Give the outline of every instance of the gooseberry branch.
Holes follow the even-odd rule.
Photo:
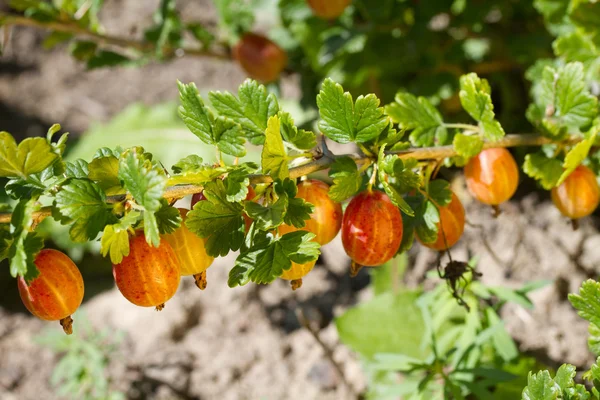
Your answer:
[[[151,52],[156,50],[156,46],[152,42],[134,40],[126,38],[98,33],[82,27],[71,21],[58,22],[54,21],[41,21],[13,14],[0,12],[0,26],[4,27],[17,26],[23,26],[49,30],[71,34],[78,37],[91,39],[100,44],[118,47],[124,50],[131,49],[141,52]],[[180,52],[184,55],[196,56],[224,60],[230,60],[232,56],[227,52],[218,52],[197,48],[184,47],[178,48],[174,48],[167,46],[163,50],[168,53]]]
[[[328,169],[336,159],[346,156],[351,158],[358,164],[372,161],[372,157],[361,154],[352,154],[336,155],[330,152],[323,140],[320,154],[316,156],[314,160],[290,169],[290,178],[295,179],[322,170]],[[452,145],[426,148],[411,148],[404,150],[387,152],[387,154],[395,154],[402,158],[413,158],[419,160],[437,160],[458,155]],[[557,143],[546,137],[534,134],[508,134],[501,140],[494,142],[485,142],[483,148],[534,146]],[[165,188],[164,199],[176,199],[201,192],[203,186],[190,184],[173,186]],[[39,223],[45,218],[51,215],[51,207],[43,207],[32,215],[35,223]],[[251,184],[271,183],[273,179],[268,175],[253,174],[249,176]],[[125,200],[125,195],[107,196],[107,203],[117,203]],[[0,223],[10,223],[12,213],[0,213]],[[565,141],[570,144],[577,143],[583,139],[579,137],[570,137]]]

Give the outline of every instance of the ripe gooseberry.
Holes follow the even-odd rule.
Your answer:
[[[181,269],[179,260],[176,253],[167,241],[161,241],[159,247],[154,247],[148,244],[143,234],[138,234],[130,238],[129,244],[130,250],[129,255],[123,258],[122,263],[113,265],[113,275],[117,286],[125,298],[135,305],[146,307],[154,307],[158,310],[162,310],[164,303],[174,295],[179,285]]]
[[[378,266],[390,260],[396,254],[402,240],[403,226],[401,215],[399,210],[385,193],[375,190],[371,191],[367,190],[362,192],[353,198],[348,205],[343,217],[342,228],[342,241],[345,251],[357,266]]]
[[[233,56],[251,78],[267,83],[277,80],[287,64],[287,56],[284,50],[271,40],[264,36],[252,33],[247,33],[242,36],[240,40],[233,49]]]
[[[340,16],[346,8],[351,2],[351,0],[308,0],[308,3],[312,9],[315,15],[321,18],[326,19],[334,19]]]
[[[283,273],[280,278],[291,281],[291,286],[294,291],[302,286],[302,278],[308,274],[314,267],[316,263],[316,260],[310,262],[302,264],[298,264],[293,262],[291,268],[283,271]]]
[[[189,209],[178,208],[182,219],[182,223],[180,227],[170,234],[161,235],[161,239],[170,244],[179,259],[181,268],[181,275],[186,276],[193,275],[195,280],[196,286],[202,290],[207,287],[206,272],[207,268],[213,263],[214,257],[209,256],[206,252],[205,245],[207,239],[201,238],[189,230],[185,225],[186,216]]]
[[[468,189],[472,196],[483,203],[494,206],[497,215],[497,206],[511,198],[517,189],[519,176],[517,164],[509,151],[504,148],[490,148],[482,151],[476,156],[471,159],[464,168],[464,172]]]
[[[337,235],[341,227],[343,214],[341,204],[333,201],[328,195],[329,189],[329,185],[321,181],[312,179],[299,182],[296,198],[301,198],[314,205],[314,210],[304,228],[297,228],[293,226],[283,225],[278,228],[281,235],[301,229],[314,233],[316,236],[314,240],[322,246],[332,241]]]
[[[583,165],[579,165],[564,181],[561,185],[552,189],[551,194],[553,202],[562,214],[574,220],[591,214],[597,207],[600,201],[600,189],[595,174],[587,167]]]
[[[42,249],[36,257],[34,263],[39,271],[39,275],[28,284],[23,277],[18,277],[18,287],[20,296],[26,308],[34,315],[41,319],[51,321],[59,320],[66,334],[72,334],[72,315],[82,303],[84,292],[84,283],[80,271],[70,258],[62,252],[51,249]]]
[[[207,200],[206,199],[201,191],[200,193],[193,194],[191,202],[191,208],[193,208],[195,204],[199,201]],[[252,186],[248,186],[248,191],[247,195],[245,199],[246,201],[250,201],[256,197],[256,193]],[[253,220],[245,214],[243,215],[245,222],[245,230],[247,233]]]
[[[452,193],[450,204],[438,208],[440,220],[437,224],[437,237],[435,241],[428,243],[422,241],[417,232],[416,236],[420,243],[429,248],[439,251],[444,251],[456,244],[462,235],[464,230],[465,220],[465,209],[455,193]]]

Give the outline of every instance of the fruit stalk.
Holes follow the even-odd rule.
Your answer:
[[[323,147],[323,155],[319,158],[307,163],[290,169],[290,178],[295,179],[330,167],[336,159],[345,156],[351,157],[355,162],[360,163],[371,160],[370,158],[361,154],[334,155]],[[410,148],[405,150],[386,152],[386,154],[396,154],[401,158],[413,158],[419,160],[435,160],[458,155],[452,145],[422,148]],[[556,143],[549,138],[534,134],[509,134],[497,142],[485,142],[483,148],[534,146]],[[202,192],[202,186],[189,184],[166,187],[164,194],[165,199],[175,199]],[[251,184],[269,183],[274,180],[268,175],[253,174],[249,176]],[[51,207],[43,207],[33,214],[33,218],[39,222],[51,214]],[[107,196],[107,203],[116,203],[125,200],[125,195]],[[10,223],[12,213],[0,213],[0,223]],[[564,143],[573,144],[580,142],[583,138],[569,137]]]

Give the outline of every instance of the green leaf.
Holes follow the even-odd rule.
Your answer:
[[[183,172],[194,171],[198,170],[203,168],[203,160],[200,156],[196,155],[189,155],[179,161],[171,167],[174,173],[178,174]]]
[[[210,165],[193,165],[192,163],[185,165],[185,169],[181,169],[181,173],[172,176],[168,178],[168,185],[171,186],[181,184],[187,184],[202,185],[215,179],[225,174],[227,171],[227,167],[214,167]],[[174,167],[175,169],[179,169],[179,167]],[[181,163],[180,166],[184,166]]]
[[[119,159],[112,155],[94,158],[90,163],[88,167],[89,171],[87,177],[97,183],[100,188],[104,190],[107,195],[114,195],[122,193],[123,189],[118,175],[119,169]]]
[[[428,193],[431,199],[439,206],[445,206],[450,204],[452,197],[452,193],[449,182],[442,179],[435,179],[437,180],[430,181],[428,185]]]
[[[230,167],[230,171],[224,181],[227,195],[227,201],[232,202],[239,202],[244,200],[248,194],[248,186],[250,185],[249,174],[255,173],[258,169],[258,165],[254,163],[244,163],[234,167]]]
[[[530,372],[528,378],[528,386],[523,390],[522,399],[525,400],[555,400],[559,398],[559,391],[556,385],[552,379],[548,371],[541,371],[536,374]]]
[[[104,67],[110,67],[121,66],[134,63],[134,61],[123,55],[119,53],[114,52],[105,50],[98,50],[92,57],[87,60],[86,66],[88,70],[91,70]]]
[[[276,202],[270,205],[266,206],[250,201],[246,201],[244,204],[244,212],[255,222],[258,229],[266,231],[276,228],[284,222],[283,218],[286,212],[288,204],[288,200],[287,195],[279,198]]]
[[[574,365],[568,364],[562,364],[559,368],[554,379],[557,385],[564,391],[565,391],[569,388],[573,387],[575,385],[574,380],[576,373],[576,369]]]
[[[101,252],[104,257],[109,253],[112,264],[120,264],[124,256],[128,256],[130,251],[128,229],[134,227],[140,219],[141,213],[135,210],[130,212],[119,221],[118,223],[105,226],[101,241]]]
[[[72,221],[72,225],[69,232],[72,240],[80,243],[95,239],[99,232],[101,232],[106,224],[112,221],[113,217],[109,207],[106,203],[106,195],[98,185],[86,179],[71,179],[67,184],[62,185],[61,189],[56,195],[55,200],[56,206],[62,216]]]
[[[161,201],[167,183],[167,179],[162,168],[152,165],[151,161],[143,156],[143,149],[137,148],[133,148],[124,152],[119,162],[119,166],[118,177],[122,182],[125,189],[130,193],[137,204],[143,208],[144,228],[145,235],[147,243],[152,243],[156,248],[160,242],[158,226],[153,214],[161,208]]]
[[[363,143],[378,137],[390,123],[384,113],[383,108],[379,107],[380,101],[375,95],[359,96],[353,104],[352,94],[343,91],[343,87],[328,78],[324,81],[320,92],[316,99],[321,119],[318,125],[320,130],[329,138],[340,143],[347,143],[354,142]]]
[[[187,215],[185,223],[188,229],[202,238],[208,238],[206,245],[206,249],[208,254],[214,257],[227,255],[231,249],[234,251],[239,250],[244,240],[244,220],[242,216],[243,207],[237,203],[232,203],[227,201],[227,195],[224,184],[220,179],[207,184],[204,189],[203,193],[207,201],[203,201],[197,202],[193,209]]]
[[[10,226],[6,224],[0,224],[0,261],[4,260],[4,259],[8,258],[8,252],[13,240],[10,231]]]
[[[314,132],[301,129],[298,129],[294,124],[294,122],[290,114],[286,112],[280,111],[278,115],[281,123],[281,134],[284,141],[290,144],[295,148],[299,150],[310,150],[316,146],[316,136]]]
[[[263,172],[270,175],[274,179],[284,179],[289,177],[288,159],[280,132],[280,125],[278,116],[274,116],[269,118],[269,119],[265,133],[265,141],[261,156],[262,166]]]
[[[265,139],[265,132],[269,118],[275,115],[279,112],[279,106],[276,98],[274,94],[269,94],[264,86],[255,81],[247,79],[240,87],[238,91],[238,95],[239,99],[230,93],[217,91],[209,93],[209,98],[213,106],[218,113],[223,116],[231,119],[241,125],[243,131],[247,139],[254,145],[260,145],[264,143]]]
[[[563,168],[559,159],[546,157],[544,153],[540,152],[526,154],[523,166],[523,171],[529,176],[539,181],[544,189],[549,190],[556,186],[563,172]]]
[[[88,162],[82,159],[78,159],[72,162],[65,162],[65,176],[73,178],[88,178],[89,169]]]
[[[10,260],[10,272],[13,277],[22,276],[29,282],[36,278],[39,274],[34,262],[36,256],[43,246],[43,241],[32,232],[30,232],[33,222],[33,214],[39,207],[37,204],[37,198],[22,199],[15,207],[12,214],[10,230],[13,240],[8,251],[8,257]]]
[[[421,180],[420,176],[413,171],[416,159],[406,159],[406,163],[396,155],[385,155],[385,145],[380,147],[378,158],[378,177],[386,193],[390,198],[394,205],[400,208],[402,212],[414,217],[414,211],[403,198],[402,194],[406,193],[412,189],[420,186]]]
[[[590,279],[588,279],[582,283],[579,294],[570,293],[568,298],[573,307],[578,310],[578,315],[596,326],[600,327],[600,283]]]
[[[560,127],[573,128],[577,129],[590,125],[593,119],[597,114],[597,99],[589,91],[584,78],[583,65],[578,62],[571,62],[557,69],[547,66],[543,71],[540,94],[536,102],[539,108],[545,111],[543,122]]]
[[[417,217],[415,225],[416,232],[421,240],[426,243],[434,242],[437,238],[438,231],[437,226],[439,222],[439,212],[437,206],[431,201],[425,201],[422,205],[419,211],[415,210]]]
[[[402,290],[398,293],[387,292],[350,309],[336,319],[336,325],[341,341],[362,356],[370,358],[379,353],[391,353],[404,355],[420,360],[424,360],[430,350],[422,345],[426,337],[425,323],[416,302],[419,296],[419,292]]]
[[[476,120],[480,122],[480,127],[484,136],[491,141],[496,141],[500,139],[504,136],[504,131],[500,125],[495,119],[495,115],[491,98],[491,90],[489,84],[486,79],[481,79],[474,73],[470,73],[460,77],[460,90],[459,95],[463,108]]]
[[[390,104],[385,107],[386,114],[391,118],[393,122],[398,124],[401,129],[412,130],[409,139],[413,146],[429,146],[445,144],[448,134],[444,124],[442,116],[436,108],[424,97],[416,97],[409,93],[398,92],[395,97],[395,102]]]
[[[186,28],[194,37],[197,40],[202,44],[203,48],[208,48],[213,43],[215,39],[214,35],[205,28],[199,23],[191,23],[187,24]]]
[[[457,133],[454,137],[453,142],[453,146],[458,155],[467,159],[471,158],[477,155],[482,151],[483,147],[483,140],[479,136],[471,135],[465,135],[461,133]]]
[[[159,232],[162,234],[168,234],[173,232],[181,226],[182,219],[180,213],[178,209],[169,205],[168,201],[165,199],[161,199],[161,208],[154,214],[157,222]]]
[[[41,172],[56,161],[60,157],[53,151],[52,147],[45,138],[27,138],[17,145],[13,137],[7,132],[2,131],[0,134],[0,177],[17,177],[25,179],[30,175]]]
[[[292,262],[305,263],[315,260],[319,254],[319,244],[313,241],[315,235],[305,231],[295,231],[278,238],[268,238],[264,240],[257,241],[249,250],[242,252],[236,261],[235,267],[230,272],[228,285],[232,287],[245,284],[250,280],[256,283],[263,284],[270,283],[282,274],[284,270],[291,268]]]
[[[241,136],[242,128],[235,120],[221,117],[215,118],[211,111],[206,107],[194,83],[184,84],[178,81],[181,105],[179,109],[180,116],[188,128],[200,139],[207,144],[216,146],[222,152],[235,156],[240,157],[246,154],[243,137]]]
[[[512,338],[504,328],[500,328],[495,330],[492,336],[492,343],[496,351],[497,355],[501,357],[507,363],[516,359],[519,355],[518,349]],[[494,309],[492,307],[484,309],[488,320],[488,324],[490,327],[503,323],[502,321]]]
[[[175,7],[175,0],[161,0],[161,4],[154,13],[154,19],[155,25],[146,30],[144,35],[146,40],[155,44],[157,56],[162,58],[165,47],[170,46],[177,47],[181,45],[183,24]]]
[[[298,228],[302,228],[306,225],[305,221],[311,218],[311,215],[314,211],[314,206],[301,198],[297,198],[297,186],[294,180],[287,178],[283,181],[277,181],[275,185],[275,190],[280,199],[287,198],[287,208],[284,215],[284,223],[288,225],[297,227]]]
[[[597,47],[592,40],[580,31],[575,31],[559,37],[553,42],[553,48],[556,55],[564,58],[566,62],[578,61],[583,63],[592,62],[596,60],[599,54]]]
[[[562,166],[563,166],[564,170],[557,183],[557,186],[563,183],[566,178],[586,159],[588,155],[592,145],[594,144],[596,137],[596,132],[594,132],[589,138],[582,141],[577,144],[570,149],[566,156]]]
[[[330,188],[329,193],[329,197],[334,201],[341,202],[351,197],[358,192],[362,184],[363,179],[353,159],[347,156],[337,157],[331,166],[329,172],[329,176],[333,179],[333,183]]]

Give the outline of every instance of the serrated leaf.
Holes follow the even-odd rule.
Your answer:
[[[358,192],[362,184],[362,177],[353,159],[347,156],[337,157],[331,166],[329,172],[329,176],[334,180],[329,190],[329,197],[336,202],[341,202],[351,197]]]
[[[546,111],[543,121],[548,126],[562,127],[577,129],[589,125],[597,114],[597,99],[589,92],[584,78],[583,65],[577,61],[555,69],[547,66],[543,71],[539,97],[536,102],[539,108]]]
[[[289,176],[288,159],[280,132],[280,125],[278,116],[274,116],[269,118],[269,119],[265,133],[265,139],[263,149],[261,155],[262,169],[265,174],[269,174],[274,180],[279,179],[283,180]]]
[[[273,204],[266,206],[250,201],[246,201],[244,204],[244,212],[255,222],[258,229],[266,231],[273,229],[285,222],[283,218],[286,212],[288,204],[288,200],[287,196],[282,196]]]
[[[439,222],[439,212],[437,207],[432,201],[425,201],[422,205],[419,211],[415,210],[417,216],[417,220],[415,226],[416,232],[420,239],[425,243],[429,243],[434,242],[437,238],[438,231],[437,226]]]
[[[560,179],[563,169],[561,162],[555,158],[548,158],[541,152],[526,154],[523,166],[523,171],[529,176],[539,181],[544,189],[549,190],[556,186],[559,179]]]
[[[161,208],[154,214],[157,222],[158,229],[161,234],[168,234],[174,232],[177,228],[181,226],[182,219],[180,213],[178,209],[172,206],[170,206],[166,199],[161,199]]]
[[[0,134],[0,177],[17,177],[25,179],[30,175],[41,172],[56,161],[59,157],[54,151],[53,147],[43,138],[27,138],[17,145],[13,137],[7,132],[2,131]]]
[[[541,371],[536,374],[530,372],[528,378],[528,386],[523,390],[522,399],[525,400],[554,400],[558,399],[559,391],[548,371]]]
[[[172,186],[180,184],[186,184],[201,185],[214,180],[227,172],[227,167],[215,167],[208,165],[198,166],[196,169],[189,169],[179,174],[173,175],[168,178],[168,186]]]
[[[557,385],[564,391],[568,388],[575,386],[574,380],[576,373],[576,369],[574,365],[568,364],[562,364],[559,368],[554,379]]]
[[[207,144],[216,146],[221,152],[238,157],[244,156],[246,152],[242,135],[241,126],[235,120],[222,117],[215,118],[211,111],[206,107],[194,83],[184,84],[178,81],[181,105],[179,109],[180,116],[188,128],[200,139]]]
[[[120,264],[124,256],[128,256],[130,251],[128,229],[131,228],[139,221],[141,214],[136,211],[131,211],[116,224],[108,225],[105,228],[101,240],[101,252],[103,256],[110,255],[111,262],[114,264]]]
[[[558,181],[556,185],[561,185],[565,180],[587,157],[591,148],[595,141],[596,137],[596,131],[588,138],[578,143],[570,149],[566,156],[562,166],[563,166],[564,170]]]
[[[504,131],[499,123],[495,119],[494,109],[491,98],[491,89],[486,79],[481,79],[474,73],[470,73],[460,77],[460,90],[459,95],[463,108],[470,114],[473,119],[480,122],[480,126],[483,134],[489,141],[496,141],[504,136]]]
[[[594,42],[581,31],[575,31],[568,34],[559,36],[553,43],[553,48],[556,55],[564,58],[566,62],[580,61],[584,63],[594,61],[599,55],[598,50]]]
[[[222,116],[227,117],[240,124],[247,139],[254,145],[260,145],[264,143],[268,119],[279,112],[279,106],[275,95],[269,94],[264,86],[253,80],[247,79],[238,90],[238,95],[239,99],[230,93],[217,91],[209,93],[209,98],[216,111]]]
[[[452,193],[449,182],[441,179],[435,179],[437,180],[430,181],[428,185],[428,193],[430,197],[437,205],[442,207],[447,205],[451,203],[452,197]]]
[[[320,130],[329,138],[340,143],[348,143],[352,142],[363,143],[378,137],[389,124],[382,107],[379,107],[380,101],[375,95],[359,96],[353,103],[352,94],[343,91],[343,87],[328,78],[324,81],[320,92],[316,99],[321,119],[318,125]]]
[[[394,123],[398,124],[400,128],[412,131],[409,138],[413,146],[429,146],[445,144],[447,137],[447,131],[443,124],[443,118],[437,109],[424,97],[416,97],[409,93],[398,92],[395,97],[395,102],[385,106],[385,113],[391,118]]]
[[[227,255],[231,249],[234,251],[239,250],[244,240],[244,221],[242,217],[243,211],[242,206],[237,203],[228,202],[224,184],[220,179],[207,184],[204,189],[203,193],[207,201],[198,201],[193,209],[188,212],[185,223],[188,229],[203,238],[207,238],[206,247],[207,253],[214,257]]]
[[[72,162],[65,162],[65,176],[73,178],[84,178],[88,177],[89,168],[86,160],[78,159]]]
[[[290,144],[295,148],[299,150],[310,150],[316,146],[316,136],[314,132],[301,129],[298,129],[294,124],[294,122],[290,114],[286,112],[280,111],[278,115],[280,120],[281,135],[284,141]]]
[[[583,282],[580,288],[579,294],[569,294],[568,298],[573,307],[578,310],[578,315],[596,326],[600,327],[600,283],[590,279]]]
[[[252,247],[248,251],[241,253],[236,262],[235,267],[231,270],[228,285],[232,287],[245,284],[249,280],[261,284],[270,283],[291,267],[292,259],[295,262],[304,263],[315,260],[319,254],[319,244],[313,241],[315,235],[305,231],[296,231],[286,234],[279,238],[271,238],[266,241],[259,241]]]
[[[103,230],[105,225],[110,222],[113,218],[109,208],[106,203],[106,195],[96,184],[86,179],[72,179],[66,184],[62,186],[60,191],[56,194],[55,201],[57,207],[63,217],[68,218],[73,222],[69,232],[72,240],[75,242],[84,242],[95,239],[99,232]]]
[[[118,175],[119,169],[119,162],[118,158],[110,154],[109,156],[99,157],[93,159],[88,166],[89,172],[87,177],[97,183],[99,187],[103,189],[108,196],[122,193],[123,189]]]
[[[259,166],[254,163],[244,163],[234,167],[227,175],[224,181],[227,195],[227,201],[232,202],[239,202],[244,200],[248,194],[248,187],[250,183],[249,174],[256,172]]]
[[[454,137],[453,142],[453,146],[458,155],[467,159],[471,158],[479,154],[483,148],[483,140],[479,136],[471,135],[465,135],[461,133],[457,133]]]
[[[119,162],[119,167],[118,176],[122,183],[124,188],[130,193],[137,204],[143,208],[144,212],[144,231],[147,242],[153,244],[156,248],[160,242],[158,226],[153,214],[160,209],[164,191],[167,183],[167,179],[162,168],[152,165],[151,161],[144,157],[140,148],[133,148],[124,152]]]
[[[36,204],[38,198],[34,198],[21,200],[15,207],[12,213],[11,219],[10,232],[13,239],[8,251],[8,257],[10,260],[10,272],[13,277],[22,276],[29,282],[39,275],[39,272],[35,266],[34,261],[37,254],[43,246],[43,241],[33,233],[30,230],[33,223],[33,213],[40,207]]]
[[[173,172],[177,174],[184,172],[193,171],[198,170],[203,168],[203,160],[200,156],[194,155],[190,155],[182,159],[172,166]]]

